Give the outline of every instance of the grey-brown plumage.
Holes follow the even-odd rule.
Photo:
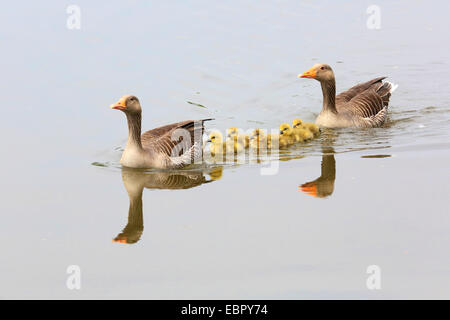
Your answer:
[[[127,167],[138,168],[179,168],[193,163],[202,159],[202,138],[204,130],[204,122],[212,119],[192,120],[188,120],[171,124],[150,130],[141,134],[141,120],[142,110],[139,101],[135,96],[128,95],[123,97],[115,104],[111,105],[111,108],[120,110],[124,112],[127,118],[129,132],[127,144],[121,158],[121,164]]]
[[[316,64],[309,70],[298,76],[304,78],[312,78],[318,80],[321,84],[323,96],[323,105],[322,110],[316,121],[319,126],[332,128],[345,127],[378,127],[382,125],[386,119],[390,95],[398,87],[387,81],[383,81],[386,77],[379,77],[364,83],[359,84],[343,92],[336,96],[335,79],[333,71],[329,65],[323,64]]]

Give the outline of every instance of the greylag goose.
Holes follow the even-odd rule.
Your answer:
[[[189,120],[171,124],[150,130],[141,134],[141,118],[142,110],[138,98],[132,95],[125,95],[118,102],[109,106],[113,109],[120,110],[125,113],[127,119],[129,132],[127,144],[121,158],[120,163],[124,166],[134,168],[160,168],[164,169],[179,168],[195,162],[202,159],[202,137],[204,130],[204,122],[213,119],[204,119],[196,121]]]
[[[323,105],[322,110],[316,120],[316,124],[322,127],[336,128],[351,127],[378,127],[385,123],[390,96],[397,86],[387,81],[382,81],[387,77],[379,77],[364,83],[359,84],[343,92],[336,96],[335,77],[332,69],[329,65],[323,64],[316,64],[312,68],[305,72],[297,76],[300,78],[310,78],[318,80],[321,84],[323,95]]]

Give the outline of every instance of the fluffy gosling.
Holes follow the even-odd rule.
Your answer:
[[[307,141],[313,139],[314,135],[310,130],[303,127],[303,123],[301,119],[297,118],[293,120],[293,125],[294,135],[297,143],[298,142],[302,142]]]
[[[216,130],[210,133],[209,138],[206,142],[210,142],[210,146],[209,146],[211,154],[213,155],[218,154],[223,154],[226,149],[224,148],[226,147],[224,142],[223,141],[223,137],[221,132]]]
[[[255,150],[259,150],[262,149],[266,147],[266,136],[265,132],[261,129],[258,128],[253,130],[250,139],[250,144],[251,148]]]
[[[267,149],[271,149],[275,147],[273,143],[276,142],[278,143],[278,147],[279,146],[279,142],[280,136],[279,134],[267,134]]]
[[[243,145],[246,150],[249,146],[249,143],[250,139],[248,135],[239,133],[238,129],[236,127],[232,127],[227,130],[227,140],[232,139],[234,139],[235,143],[239,143],[243,144]]]
[[[320,134],[320,129],[316,124],[307,122],[302,124],[305,129],[307,129],[312,133],[314,137],[318,137]]]
[[[280,125],[280,129],[279,146],[282,147],[286,147],[292,145],[295,141],[294,133],[292,128],[291,128],[289,124],[285,123],[284,123]]]

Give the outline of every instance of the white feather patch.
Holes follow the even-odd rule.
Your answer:
[[[384,81],[392,86],[391,87],[391,88],[389,92],[392,94],[398,87],[398,84],[395,84],[391,82],[387,81]]]

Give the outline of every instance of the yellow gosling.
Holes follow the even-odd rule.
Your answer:
[[[250,139],[250,144],[251,148],[255,150],[259,150],[265,148],[266,146],[266,135],[262,129],[254,129],[252,132]]]
[[[280,135],[278,134],[267,134],[267,149],[271,149],[275,147],[277,145],[275,144],[274,146],[274,144],[276,141],[279,147],[279,143]]]
[[[243,151],[244,149],[244,145],[239,141],[232,139],[227,139],[225,143],[225,147],[226,153],[239,153]]]
[[[225,144],[223,141],[223,137],[221,132],[216,130],[210,133],[209,137],[210,138],[206,141],[211,143],[209,147],[212,155],[224,153],[225,149]]]
[[[293,144],[295,141],[294,133],[292,128],[291,128],[289,124],[285,123],[284,123],[280,125],[280,134],[279,143],[280,147],[286,147]]]
[[[304,128],[309,130],[309,131],[313,133],[314,137],[318,137],[320,135],[320,131],[319,127],[316,124],[312,123],[304,123],[303,126]]]
[[[302,120],[297,118],[293,120],[293,128],[295,137],[297,142],[302,142],[310,140],[314,138],[314,134],[308,129],[306,129],[303,125],[303,124]]]
[[[243,144],[244,148],[248,148],[250,139],[248,135],[239,133],[238,129],[236,127],[232,127],[227,130],[227,140],[230,139],[234,139],[235,143],[239,142],[239,143]]]

